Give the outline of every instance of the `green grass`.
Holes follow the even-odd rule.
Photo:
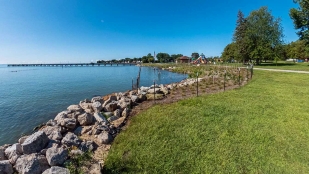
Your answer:
[[[261,63],[261,65],[255,66],[253,67],[260,68],[275,69],[290,70],[294,70],[309,71],[309,63],[297,63],[281,61],[278,61],[277,66],[275,62],[273,62]]]
[[[308,173],[309,169],[309,107],[306,106],[308,102],[309,87],[308,75],[303,74],[256,71],[254,78],[248,85],[237,90],[188,99],[169,105],[158,105],[134,117],[126,130],[116,137],[105,164],[105,172],[110,173]]]

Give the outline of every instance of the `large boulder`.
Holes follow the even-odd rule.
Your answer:
[[[122,113],[122,117],[128,117],[129,115],[129,111],[131,111],[127,108],[124,108],[124,109]]]
[[[10,163],[14,165],[16,161],[22,154],[22,147],[19,143],[15,143],[17,144],[14,144],[11,146],[7,148],[6,147],[5,154],[8,159],[9,159]]]
[[[82,108],[78,105],[71,105],[66,109],[72,112],[78,112],[82,111]]]
[[[74,133],[68,132],[62,140],[61,143],[67,146],[67,147],[74,146],[78,147],[81,142],[81,140],[79,140],[79,139]]]
[[[49,166],[46,158],[44,155],[36,154],[38,153],[34,153],[27,155],[23,155],[19,158],[17,160],[15,165],[15,169],[19,172],[17,173],[28,174],[40,174],[44,171],[49,168]]]
[[[88,103],[84,101],[80,101],[79,106],[85,110],[88,109],[92,109],[92,103]]]
[[[54,120],[58,122],[59,124],[59,121],[65,118],[69,118],[68,117],[69,112],[67,111],[63,111],[59,113],[58,113]]]
[[[140,87],[140,89],[142,92],[146,92],[151,88],[147,87],[142,87],[144,86]]]
[[[112,96],[108,96],[110,97],[104,102],[102,106],[104,107],[108,104],[114,101],[117,101],[117,96],[111,95]]]
[[[152,94],[156,93],[157,94],[162,93],[161,88],[151,88],[153,89],[149,89],[147,92],[148,94]]]
[[[56,166],[52,166],[52,167],[44,171],[43,174],[70,174],[69,170],[65,168]]]
[[[104,144],[108,144],[112,142],[113,140],[113,136],[108,132],[104,132],[106,131],[102,132],[102,133],[98,135],[97,140],[98,138],[99,143]]]
[[[94,115],[93,115],[96,121],[100,123],[101,122],[107,122],[107,119],[100,113],[94,113]]]
[[[0,161],[4,160],[8,160],[7,159],[5,155],[5,148],[2,146],[0,146]]]
[[[100,102],[102,104],[104,100],[103,99],[101,96],[98,96],[94,97],[91,99],[91,103],[98,102]]]
[[[24,154],[28,154],[40,152],[43,148],[45,148],[49,140],[46,134],[42,131],[38,131],[31,135],[26,139],[22,145],[22,149]]]
[[[116,120],[120,118],[116,116],[112,116],[107,119],[109,120],[107,121],[112,122]]]
[[[108,112],[112,112],[116,110],[118,106],[117,107],[117,102],[114,101],[108,104],[104,107],[104,111]]]
[[[62,138],[62,133],[61,135],[62,129],[62,127],[58,126],[48,126],[44,127],[41,131],[45,132],[45,133],[48,137],[49,139],[56,140],[61,140]]]
[[[91,151],[93,151],[95,147],[94,144],[94,142],[92,141],[85,141],[81,143],[79,147],[80,150],[84,152]]]
[[[139,97],[136,95],[132,95],[131,98],[132,102],[135,103],[139,102]]]
[[[61,126],[71,129],[74,129],[76,125],[76,119],[74,118],[63,118],[65,119],[61,119],[61,120],[57,122],[60,123]]]
[[[0,161],[0,174],[12,174],[13,172],[13,168],[10,162],[8,161],[10,160],[2,160],[4,161]]]
[[[24,136],[20,138],[19,137],[18,143],[21,144],[30,136]]]
[[[67,158],[68,156],[68,150],[65,149],[61,147],[60,148],[52,147],[48,149],[47,149],[46,153],[46,157],[48,162],[50,166],[55,166],[59,165],[59,166],[63,164]]]
[[[92,107],[95,112],[100,112],[102,109],[102,104],[101,103],[97,101],[97,102],[92,103]]]
[[[113,115],[117,117],[121,117],[121,113],[122,113],[121,109],[116,109],[113,114]]]
[[[83,126],[92,124],[94,119],[93,117],[94,116],[88,113],[84,113],[84,114],[78,116],[77,121],[78,119],[79,124]]]

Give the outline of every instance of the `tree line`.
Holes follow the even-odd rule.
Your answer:
[[[309,58],[309,0],[293,0],[300,5],[297,9],[293,8],[290,11],[290,16],[294,23],[295,28],[299,36],[299,40],[289,43],[284,43],[283,38],[283,29],[281,25],[281,19],[273,17],[267,7],[261,7],[260,9],[252,11],[246,18],[242,12],[240,10],[237,15],[236,27],[233,36],[232,42],[225,47],[222,53],[221,58],[225,61],[230,61],[234,60],[241,61],[244,63],[250,61],[255,61],[257,65],[263,60],[284,60],[288,58],[293,58],[304,59]]]

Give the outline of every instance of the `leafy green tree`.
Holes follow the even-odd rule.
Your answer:
[[[177,58],[181,57],[184,55],[182,54],[172,54],[170,58],[170,61],[175,62]]]
[[[158,60],[160,63],[169,62],[170,58],[170,55],[167,53],[158,53],[156,56]]]
[[[290,9],[290,16],[292,19],[294,23],[294,27],[298,30],[297,34],[298,34],[301,40],[305,40],[308,47],[309,43],[309,0],[293,0],[294,2],[299,4],[299,6],[297,9],[295,8]]]
[[[224,51],[223,51],[221,56],[224,61],[232,62],[230,61],[237,59],[238,59],[238,53],[237,46],[235,42],[233,42],[229,44],[224,48]],[[212,60],[213,58],[214,57],[209,57],[207,58]]]
[[[274,18],[271,14],[267,7],[262,7],[258,10],[252,11],[246,19],[246,23],[247,27],[246,32],[246,37],[248,37],[248,51],[250,59],[255,59],[257,64],[259,64],[261,59],[266,60],[270,59],[274,59],[274,57],[277,53],[275,52],[278,51],[277,47],[282,45],[283,31],[280,22],[280,18]]]
[[[245,62],[248,56],[247,49],[248,42],[248,38],[246,34],[247,28],[247,23],[243,13],[241,12],[243,11],[239,11],[237,17],[238,18],[236,22],[236,28],[233,37],[233,39],[236,45],[236,51],[238,52],[237,54],[239,57],[243,62],[245,65]]]

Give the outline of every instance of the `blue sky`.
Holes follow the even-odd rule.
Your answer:
[[[8,1],[2,0],[0,4],[0,64],[11,63],[48,63],[87,62],[99,60],[119,59],[127,57],[140,57],[155,52],[165,52],[171,54],[176,54],[180,53],[189,56],[194,52],[203,53],[207,56],[220,56],[225,46],[231,41],[235,26],[238,10],[243,11],[246,16],[253,10],[258,9],[262,6],[268,6],[273,16],[281,18],[286,42],[294,41],[298,39],[294,29],[292,21],[289,16],[289,9],[298,6],[291,0],[223,0],[219,1],[209,0],[140,0],[136,1],[130,0],[99,0],[95,1],[47,0],[33,0],[29,1],[21,0],[12,0]]]

